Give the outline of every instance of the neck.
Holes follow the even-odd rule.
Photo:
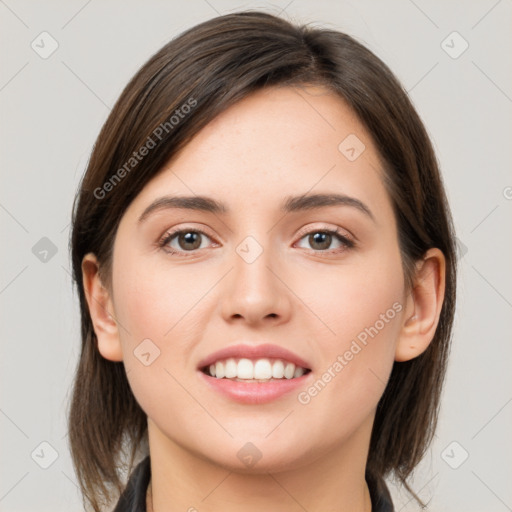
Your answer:
[[[372,510],[369,490],[365,480],[365,467],[373,417],[355,435],[342,446],[336,448],[330,447],[318,457],[292,468],[275,470],[253,470],[249,473],[223,467],[188,450],[168,438],[149,420],[148,428],[152,476],[147,495],[147,512],[174,512],[178,511],[203,512],[234,512],[242,509],[246,512],[257,512],[264,510],[269,512],[298,511],[318,512],[327,510],[339,512],[368,512]]]

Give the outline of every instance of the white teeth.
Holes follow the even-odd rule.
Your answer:
[[[296,378],[302,376],[304,373],[304,369],[301,367],[296,367],[295,370],[293,377]]]
[[[231,358],[226,361],[225,368],[225,377],[228,378],[233,378],[237,376],[238,370],[237,371],[238,366],[236,362],[233,358]]]
[[[258,359],[254,365],[254,374],[253,379],[270,379],[272,376],[272,368],[269,359]]]
[[[292,363],[287,363],[284,370],[284,377],[287,379],[292,379],[295,371],[295,365]]]
[[[220,378],[224,377],[225,373],[224,368],[224,363],[220,361],[217,361],[215,367],[215,373],[218,378]]]
[[[284,364],[281,360],[276,360],[273,365],[272,368],[272,377],[274,378],[278,378],[282,379],[284,376]]]
[[[238,363],[237,370],[237,377],[244,379],[254,379],[254,369],[252,361],[248,359],[240,359]],[[217,373],[215,377],[220,378]]]
[[[297,366],[293,363],[277,359],[272,359],[264,358],[253,360],[246,358],[242,358],[238,360],[234,358],[215,362],[209,366],[209,371],[211,376],[218,378],[236,379],[266,381],[273,379],[289,379],[301,377],[306,371],[304,368]]]

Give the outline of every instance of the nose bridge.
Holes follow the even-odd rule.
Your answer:
[[[257,321],[267,316],[286,316],[289,303],[286,294],[287,289],[278,278],[279,268],[278,248],[272,246],[272,235],[261,230],[256,235],[253,230],[252,234],[247,235],[235,248],[232,260],[233,271],[231,275],[224,299],[224,314],[230,317],[236,315],[244,317],[248,320]]]
[[[273,275],[269,269],[276,260],[275,256],[276,248],[271,246],[271,236],[264,233],[253,234],[245,237],[236,247],[234,256],[235,276],[236,283],[245,284],[246,291],[252,294],[258,294],[272,286],[271,282]]]

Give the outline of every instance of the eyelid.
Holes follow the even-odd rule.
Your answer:
[[[208,233],[206,229],[202,228],[187,226],[180,226],[176,228],[170,228],[165,231],[162,236],[159,237],[158,242],[158,247],[164,247],[168,240],[175,236],[177,234],[188,231],[195,232],[202,234],[215,241],[215,237]],[[179,252],[185,252],[184,250]]]
[[[313,227],[309,224],[305,227],[299,230],[296,236],[300,238],[313,232],[320,232],[324,231],[335,232],[339,235],[343,236],[349,240],[354,243],[359,240],[348,230],[339,226],[335,225],[329,225],[324,223],[320,226],[313,226]]]

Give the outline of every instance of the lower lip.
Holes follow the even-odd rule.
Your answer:
[[[270,402],[292,392],[298,388],[305,385],[312,375],[312,371],[298,378],[277,380],[266,382],[245,382],[233,381],[225,378],[219,379],[207,375],[199,370],[200,377],[214,390],[235,401],[245,404],[261,404]]]

